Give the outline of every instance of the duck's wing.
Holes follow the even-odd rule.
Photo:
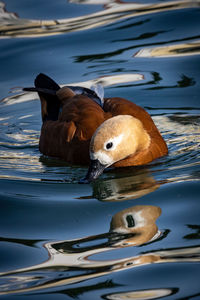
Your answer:
[[[103,86],[99,84],[91,86],[91,89],[79,86],[71,86],[71,85],[61,88],[56,82],[46,75],[41,73],[35,78],[35,87],[27,87],[23,88],[24,91],[37,92],[40,98],[42,106],[42,117],[43,121],[50,120],[57,120],[58,118],[64,102],[69,98],[75,95],[84,95],[88,97],[102,107],[103,107],[103,103],[104,91]],[[64,93],[63,91],[64,88]]]
[[[104,100],[104,90],[103,85],[99,84],[95,84],[91,86],[91,90],[93,90],[99,98],[101,100],[101,104],[103,108]]]
[[[57,120],[47,120],[44,122],[41,130],[40,143],[39,147],[41,152],[46,155],[51,156],[58,157],[72,164],[89,164],[89,148],[90,140],[94,132],[105,119],[105,114],[98,102],[93,99],[98,97],[89,90],[78,87],[65,86],[56,91],[56,98],[60,105],[59,115]],[[45,96],[47,100],[49,96]]]
[[[90,140],[94,132],[105,119],[105,114],[102,108],[102,101],[97,92],[100,88],[95,91],[86,88],[74,86],[66,86],[62,88],[50,78],[43,74],[39,74],[35,80],[35,88],[26,88],[23,90],[38,92],[41,102],[43,124],[41,131],[39,147],[41,152],[46,155],[61,158],[72,164],[87,164],[89,161],[89,146]]]
[[[35,87],[31,87],[23,88],[24,91],[37,92],[39,96],[41,101],[41,105],[42,117],[43,122],[49,120],[53,120],[53,121],[57,120],[59,115],[60,107],[61,106],[58,98],[56,94],[60,87],[56,82],[46,75],[42,73],[40,73],[35,79]]]
[[[68,162],[74,164],[89,164],[89,148],[90,140],[95,131],[105,119],[104,112],[99,105],[88,97],[84,95],[76,95],[72,98],[68,99],[63,106],[62,111],[57,121],[50,121],[44,122],[42,127],[40,139],[40,151],[44,154],[50,156],[58,157],[63,159]]]
[[[27,91],[34,92],[42,93],[46,95],[56,95],[56,93],[60,88],[60,87],[56,82],[46,75],[42,73],[40,73],[35,79],[34,84],[35,82],[35,87],[27,87],[23,88],[23,91]]]
[[[71,164],[77,164],[84,165],[89,163],[89,140],[85,140],[81,135],[81,131],[77,130],[76,124],[72,121],[67,122],[53,121],[48,121],[43,123],[41,130],[39,145],[39,149],[41,153],[47,156],[59,158]]]
[[[90,89],[88,88],[83,87],[79,86],[66,86],[69,88],[77,95],[83,95],[87,96],[97,103],[99,105],[102,107],[103,107],[104,101],[104,90],[102,85],[98,84],[99,85],[92,85]]]

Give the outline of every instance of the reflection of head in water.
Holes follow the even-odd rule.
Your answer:
[[[110,232],[125,234],[131,234],[131,237],[115,244],[115,246],[127,246],[140,245],[146,243],[150,241],[159,235],[159,233],[156,223],[155,225],[156,219],[161,215],[161,210],[159,207],[147,205],[147,206],[142,205],[138,205],[124,210],[114,215],[111,222],[110,228]]]
[[[93,196],[98,199],[102,201],[122,201],[130,199],[135,199],[140,197],[146,194],[150,193],[159,187],[159,183],[155,181],[155,180],[147,168],[142,167],[140,168],[125,168],[124,170],[120,169],[119,173],[115,169],[115,178],[99,181],[93,183]]]

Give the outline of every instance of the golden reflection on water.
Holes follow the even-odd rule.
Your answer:
[[[185,158],[187,163],[187,154],[191,154],[194,150],[195,151],[199,152],[200,146],[200,115],[193,115],[175,114],[177,115],[163,116],[158,116],[154,117],[154,121],[158,127],[163,134],[162,136],[169,135],[167,142],[170,149],[169,156],[176,157],[181,154],[186,154]],[[200,161],[195,161],[196,164],[200,163]],[[178,168],[181,166],[179,165],[173,167]],[[179,147],[171,147],[177,145]]]
[[[153,251],[125,258],[114,259],[114,249],[142,245],[145,243],[156,241],[161,235],[155,223],[161,212],[161,208],[154,206],[145,206],[141,205],[128,208],[114,215],[111,221],[109,232],[94,236],[90,236],[85,238],[48,243],[44,244],[44,247],[48,252],[49,259],[42,263],[25,268],[0,273],[0,278],[3,282],[0,286],[0,295],[13,293],[35,291],[48,288],[60,287],[66,285],[76,283],[112,273],[153,263],[182,262],[200,262],[200,247],[168,249],[161,251]],[[106,251],[113,251],[112,260],[97,260],[91,257],[94,255],[99,254]],[[51,281],[52,276],[48,273],[55,273]],[[76,270],[75,274],[73,270]]]
[[[111,6],[104,6],[105,10],[97,12],[83,16],[73,18],[54,20],[34,20],[18,19],[14,13],[8,13],[5,11],[4,4],[0,1],[0,15],[1,21],[0,30],[2,38],[9,37],[33,37],[50,35],[61,34],[63,33],[84,30],[94,28],[112,23],[126,18],[135,17],[148,14],[164,12],[165,11],[181,9],[192,7],[200,7],[200,0],[191,1],[183,0],[181,1],[166,1],[162,3],[149,4],[133,3],[125,3],[121,1],[114,1]]]
[[[199,55],[200,53],[200,40],[193,42],[190,43],[178,44],[168,46],[160,47],[145,48],[138,51],[134,56],[135,57],[169,57],[174,56],[172,57],[182,56],[195,55]]]
[[[156,299],[168,296],[176,292],[176,290],[172,288],[165,288],[161,289],[154,289],[140,290],[128,292],[123,292],[115,293],[103,296],[108,300],[118,300],[129,299],[140,300],[145,300]]]

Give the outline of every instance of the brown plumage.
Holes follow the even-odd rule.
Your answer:
[[[87,165],[91,161],[98,161],[98,154],[93,150],[98,148],[101,156],[103,155],[102,162],[100,158],[100,164],[104,165],[103,169],[108,166],[120,167],[142,165],[146,164],[157,158],[167,154],[168,150],[166,144],[150,116],[144,109],[125,99],[117,97],[111,98],[105,98],[102,106],[93,100],[93,94],[84,90],[82,94],[78,94],[70,87],[59,88],[57,84],[45,75],[39,74],[35,81],[36,88],[31,89],[38,91],[41,101],[41,105],[43,122],[40,139],[39,148],[42,153],[46,155],[60,158],[71,164],[76,164]],[[124,157],[119,159],[112,159],[112,152],[114,157],[114,152],[104,148],[108,140],[115,143],[115,138],[121,137],[116,143],[115,151],[121,152],[120,147],[124,149],[131,137],[130,135],[127,141],[123,142],[125,132],[127,131],[125,126],[129,126],[129,119],[133,124],[134,128],[141,127],[137,134],[137,139],[140,145],[135,150]],[[109,127],[116,123],[115,127],[125,131],[115,135]],[[106,139],[101,141],[101,131],[108,132],[108,136],[102,133],[102,137]],[[94,173],[94,169],[98,166],[93,166],[89,173]],[[109,159],[109,163],[103,163],[105,159]],[[55,115],[52,108],[55,102]],[[123,126],[118,125],[119,119]],[[101,172],[92,177],[96,178],[102,171]],[[146,135],[145,141],[140,143]],[[90,182],[93,178],[88,177]],[[118,118],[112,117],[125,116]],[[32,90],[28,88],[24,90]],[[104,149],[100,151],[102,146]],[[112,118],[113,122],[109,121]],[[112,132],[110,136],[109,132]],[[132,116],[133,118],[127,117]]]

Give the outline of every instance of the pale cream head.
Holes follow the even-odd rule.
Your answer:
[[[91,140],[90,147],[90,156],[91,160],[99,160],[99,162],[107,167],[131,155],[134,155],[137,151],[147,149],[150,143],[150,138],[148,134],[144,129],[141,121],[129,115],[119,115],[109,119],[102,123],[100,127],[96,131],[93,136]]]

